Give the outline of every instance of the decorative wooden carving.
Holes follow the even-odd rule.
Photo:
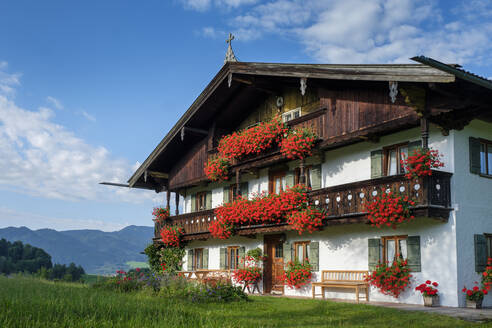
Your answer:
[[[407,85],[399,88],[400,92],[404,97],[404,100],[407,105],[413,107],[419,116],[422,116],[425,110],[426,98],[426,92],[424,88],[419,87],[411,85]]]

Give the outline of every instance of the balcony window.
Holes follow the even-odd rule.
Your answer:
[[[402,160],[408,157],[408,143],[403,144],[395,145],[384,148],[384,171],[386,176],[396,175],[405,173],[404,167],[401,163],[401,159]]]
[[[269,183],[269,192],[270,194],[274,193],[279,195],[281,191],[285,191],[286,189],[286,172],[284,171],[280,171],[282,172],[278,172],[272,173],[270,174]]]
[[[301,116],[301,107],[294,109],[286,112],[282,114],[282,122],[287,122],[291,120],[295,119]]]
[[[196,194],[195,202],[196,200],[196,210],[201,211],[206,209],[206,192],[200,192]]]

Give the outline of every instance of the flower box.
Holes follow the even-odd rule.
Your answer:
[[[466,307],[468,308],[481,309],[482,307],[482,305],[483,299],[479,299],[475,301],[466,299]]]
[[[427,296],[424,295],[423,297],[424,301],[424,306],[429,307],[436,307],[440,306],[440,302],[439,295]]]

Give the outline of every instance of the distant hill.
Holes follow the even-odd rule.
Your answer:
[[[26,227],[11,227],[0,229],[0,238],[4,238],[12,242],[19,240],[23,242],[43,249],[52,256],[53,263],[68,264],[72,262],[82,266],[88,274],[112,274],[118,269],[129,269],[127,262],[147,262],[146,255],[140,254],[151,241],[153,236],[153,227],[139,226],[129,226],[119,231],[111,232],[105,232],[98,230],[78,230],[58,231],[50,229],[31,230]]]

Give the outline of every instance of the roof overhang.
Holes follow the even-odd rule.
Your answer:
[[[216,91],[222,84],[227,85],[227,80],[234,75],[240,75],[278,77],[358,81],[384,81],[450,83],[455,81],[455,74],[437,68],[422,64],[395,64],[373,65],[342,65],[320,64],[294,64],[272,63],[240,62],[227,62],[220,70],[193,103],[127,182],[129,187],[144,187],[146,181],[140,180],[149,173],[149,167],[156,161],[172,140],[179,137],[181,129],[199,112],[202,106]],[[155,189],[155,184],[153,183],[147,189]]]

